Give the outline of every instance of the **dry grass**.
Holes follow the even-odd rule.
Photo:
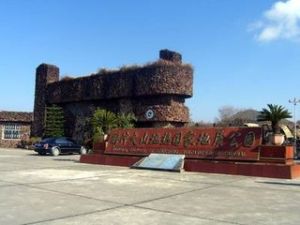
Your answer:
[[[88,79],[88,77],[94,76],[105,75],[118,74],[118,73],[122,74],[130,72],[138,72],[138,70],[156,67],[166,66],[182,67],[193,70],[193,68],[191,64],[180,64],[167,60],[160,59],[154,62],[149,62],[142,65],[133,64],[129,65],[125,65],[121,66],[119,69],[113,69],[101,68],[95,73],[89,74],[91,75],[77,77],[75,78],[67,75],[62,77],[59,82],[65,82],[77,80]],[[53,82],[56,83],[58,82]]]
[[[64,76],[60,79],[60,81],[64,81],[73,80],[74,78],[70,76],[66,75]]]

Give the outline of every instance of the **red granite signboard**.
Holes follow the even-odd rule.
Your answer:
[[[230,127],[226,128],[146,128],[124,129],[115,129],[110,133],[107,147],[105,151],[106,154],[128,155],[139,156],[145,156],[151,153],[174,154],[184,154],[186,158],[195,159],[235,160],[252,161],[258,160],[259,156],[259,145],[261,144],[262,136],[262,132],[260,128],[245,128]]]

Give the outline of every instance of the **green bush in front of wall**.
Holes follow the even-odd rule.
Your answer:
[[[104,137],[104,135],[109,133],[113,128],[130,128],[134,127],[136,120],[135,116],[131,113],[127,114],[122,113],[120,114],[116,114],[110,111],[103,109],[97,109],[94,113],[92,118],[90,120],[92,125],[93,133],[93,142],[96,142],[103,141]]]

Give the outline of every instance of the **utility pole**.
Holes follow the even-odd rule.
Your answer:
[[[294,155],[295,153],[294,157],[297,157],[297,135],[296,120],[296,106],[299,102],[300,104],[300,99],[296,99],[296,97],[293,98],[295,99],[289,100],[289,103],[292,103],[294,106]]]

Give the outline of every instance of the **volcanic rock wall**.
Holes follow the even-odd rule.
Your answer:
[[[42,64],[37,67],[36,71],[35,92],[34,110],[33,115],[34,120],[32,124],[32,136],[37,136],[41,137],[43,135],[44,129],[45,114],[46,104],[47,99],[46,98],[46,92],[48,84],[59,80],[59,68],[53,65],[46,64]]]
[[[67,135],[79,140],[83,139],[88,128],[86,118],[91,117],[96,108],[102,108],[110,110],[117,113],[134,113],[138,120],[137,125],[141,127],[159,127],[168,125],[177,126],[182,126],[189,121],[189,115],[188,108],[184,106],[185,98],[192,97],[193,68],[189,65],[181,63],[181,54],[167,50],[160,50],[160,60],[153,63],[139,67],[124,67],[117,71],[109,71],[103,70],[98,73],[83,77],[58,81],[58,68],[51,65],[43,64],[37,67],[35,100],[33,133],[38,136],[42,136],[45,106],[55,104],[63,107],[65,114],[66,123],[65,126]]]

